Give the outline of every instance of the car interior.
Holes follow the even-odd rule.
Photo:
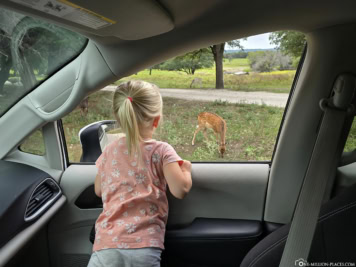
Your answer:
[[[0,33],[10,39],[0,38],[0,51],[10,51],[13,64],[23,78],[23,88],[15,88],[8,97],[0,98],[0,234],[0,266],[72,267],[87,266],[92,250],[93,226],[102,210],[101,199],[94,194],[94,181],[97,171],[94,163],[103,148],[97,139],[102,135],[101,126],[106,123],[89,125],[83,132],[95,135],[80,136],[83,147],[82,162],[74,163],[69,162],[63,126],[61,119],[75,109],[85,97],[118,80],[180,54],[211,45],[263,33],[284,30],[293,30],[305,33],[307,44],[301,57],[281,123],[272,159],[268,161],[240,162],[192,162],[193,189],[182,201],[169,196],[169,215],[161,266],[307,266],[303,262],[342,262],[354,267],[356,263],[356,186],[356,153],[343,151],[354,117],[356,77],[356,2],[348,0],[335,1],[327,0],[285,2],[280,0],[267,1],[197,0],[121,0],[117,1],[71,0],[1,0],[0,5]],[[56,38],[70,45],[70,52],[55,46],[48,53],[54,61],[47,74],[37,77],[29,74],[30,62],[25,49]],[[280,260],[287,251],[298,251],[291,246],[283,252],[286,243],[294,241],[287,233],[303,238],[308,231],[311,241],[305,257],[293,258],[292,265]],[[41,155],[34,155],[21,150],[21,145],[39,129],[43,137],[45,152]],[[57,33],[34,44],[25,39],[38,34],[34,28]],[[315,216],[315,230],[301,222]],[[344,117],[327,117],[329,109]],[[312,204],[315,196],[319,196],[321,208]],[[325,177],[325,181],[318,183],[319,176]],[[313,216],[302,211],[314,211]],[[85,142],[89,150],[84,151]]]

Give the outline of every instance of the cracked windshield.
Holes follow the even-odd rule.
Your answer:
[[[36,19],[14,12],[4,9],[0,9],[0,117],[18,101],[48,77],[80,53],[87,41],[87,39],[77,34],[63,28],[49,24],[41,20]]]
[[[230,161],[270,161],[272,156],[285,107],[295,74],[306,42],[303,33],[290,31],[268,33],[204,47],[170,59],[121,79],[84,99],[76,109],[62,120],[64,128],[70,162],[94,161],[82,153],[82,145],[88,151],[92,147],[84,142],[86,133],[96,125],[101,129],[100,144],[102,148],[111,141],[123,135],[119,128],[115,128],[115,122],[99,122],[105,120],[115,120],[112,111],[112,102],[113,92],[119,84],[132,80],[142,80],[158,85],[163,99],[163,120],[155,132],[154,138],[171,144],[182,158],[195,162]]]

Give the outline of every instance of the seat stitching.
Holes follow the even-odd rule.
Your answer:
[[[274,248],[287,239],[287,236],[286,236],[281,239],[277,241],[268,248],[258,255],[248,266],[249,267],[251,267],[257,262],[268,252]]]
[[[318,222],[322,222],[327,219],[341,212],[349,209],[355,206],[356,206],[356,201],[353,202],[348,204],[342,207],[335,210],[331,211],[328,213],[319,218]],[[288,235],[288,234],[285,236],[277,241],[259,254],[248,266],[249,267],[251,267],[257,262],[268,252],[274,248],[282,242],[287,239]]]
[[[350,203],[338,209],[332,211],[326,214],[319,218],[318,222],[321,222],[339,213],[349,209],[355,206],[356,205],[356,201],[351,203]]]

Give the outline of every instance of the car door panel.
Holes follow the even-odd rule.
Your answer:
[[[179,229],[167,231],[165,242],[166,250],[163,256],[163,266],[189,266],[189,264],[194,264],[200,266],[204,265],[215,266],[237,266],[243,259],[246,254],[263,236],[262,222],[250,220],[228,219],[196,218],[189,226]]]
[[[269,164],[198,163],[193,165],[192,173],[193,179],[193,186],[189,194],[182,200],[176,199],[169,194],[170,209],[166,237],[166,250],[163,256],[163,266],[238,266],[245,255],[263,236],[263,224],[262,220],[269,168]]]
[[[168,222],[168,226],[173,225],[185,225],[191,223],[196,217],[213,218],[246,219],[249,220],[262,220],[269,168],[269,164],[252,164],[214,163],[198,163],[193,165],[192,173],[193,179],[193,185],[189,194],[182,200],[176,199],[169,194],[169,203],[170,210]]]
[[[169,194],[170,209],[167,236],[166,254],[162,264],[180,256],[180,251],[189,245],[192,249],[191,256],[183,257],[183,262],[201,264],[205,262],[210,257],[202,257],[206,254],[218,249],[226,256],[226,262],[238,261],[259,240],[262,233],[262,219],[265,196],[268,178],[269,164],[205,163],[196,163],[192,167],[193,186],[191,191],[184,200],[175,199]],[[93,199],[94,191],[89,197],[90,192],[88,188],[92,188],[97,171],[95,165],[73,164],[65,170],[60,183],[61,187],[68,200],[65,206],[55,217],[51,222],[49,228],[50,252],[53,266],[62,266],[64,262],[70,266],[76,262],[82,262],[78,266],[85,266],[90,256],[92,245],[89,240],[90,232],[102,208],[78,207],[78,199],[83,198],[83,193],[88,199]],[[199,248],[199,255],[193,248]],[[236,248],[242,253],[236,255]],[[200,229],[200,232],[193,233],[195,229]]]
[[[67,198],[67,203],[60,212],[58,212],[49,225],[48,231],[51,263],[51,266],[86,266],[92,250],[92,245],[89,240],[89,234],[94,223],[102,209],[80,209],[75,203],[77,199],[87,187],[93,185],[95,177],[97,171],[95,165],[79,165],[73,164],[68,167],[61,178],[60,185],[64,194]]]

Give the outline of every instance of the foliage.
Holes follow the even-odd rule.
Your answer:
[[[262,72],[269,72],[275,70],[285,70],[292,69],[293,65],[293,61],[292,58],[287,55],[283,55],[280,51],[258,51],[256,52],[250,52],[248,57],[250,64],[251,68],[253,71]]]
[[[177,71],[183,71],[190,75],[194,75],[194,74],[197,69],[208,68],[213,67],[213,59],[207,48],[196,50],[169,60],[163,63],[158,66],[161,70]]]
[[[0,93],[1,95],[4,84],[8,78],[10,73],[10,69],[12,65],[12,61],[10,45],[11,41],[10,36],[0,29]]]
[[[11,73],[18,73],[22,83],[26,89],[33,87],[36,83],[55,71],[59,67],[64,64],[72,57],[79,52],[85,42],[85,38],[75,33],[51,24],[39,20],[14,13],[0,10],[0,17],[4,15],[6,23],[0,25],[0,91]]]
[[[346,152],[350,152],[355,150],[356,148],[356,120],[354,120],[351,128],[349,134],[347,141],[345,145],[344,151]]]
[[[279,72],[261,73],[250,73],[250,75],[241,75],[225,74],[225,87],[230,90],[241,91],[263,91],[279,93],[289,93],[291,86],[296,71],[277,71]],[[192,77],[183,72],[178,72],[159,70],[155,71],[153,75],[149,75],[149,70],[144,70],[134,75],[124,78],[116,82],[117,85],[125,81],[136,79],[144,80],[155,84],[162,88],[175,88],[188,89],[192,81]],[[210,69],[206,69],[196,70],[195,77],[203,79],[201,89],[210,89],[215,87],[215,72],[211,67]],[[247,62],[243,61],[242,68],[246,69]],[[236,63],[230,67],[236,70]],[[234,59],[231,63],[233,63],[238,59]],[[227,61],[225,65],[230,65]]]
[[[247,58],[248,54],[249,53],[244,51],[240,51],[238,52],[228,53],[224,53],[224,58],[231,60],[235,58]]]
[[[285,30],[287,31],[282,31],[272,32],[269,37],[270,41],[271,44],[275,44],[282,52],[291,56],[298,58],[300,57],[303,51],[304,47],[306,43],[306,39],[304,34],[300,32]]]
[[[35,27],[27,31],[24,37],[24,41],[20,45],[20,49],[24,50],[24,55],[27,61],[30,62],[32,69],[38,73],[36,74],[45,74],[47,75],[53,72],[57,67],[62,65],[70,58],[81,49],[83,42],[83,37],[80,36],[69,31],[65,31],[61,30],[64,34],[59,35],[59,33],[55,31],[57,29],[47,29],[40,27]]]

